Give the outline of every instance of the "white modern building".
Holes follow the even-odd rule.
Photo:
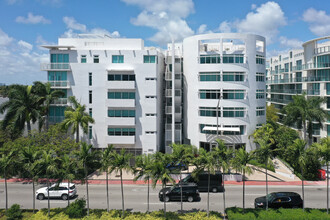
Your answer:
[[[193,145],[209,150],[215,142],[217,138],[223,139],[227,145],[237,148],[243,146],[249,151],[254,148],[253,140],[248,138],[256,128],[266,122],[265,113],[266,102],[265,85],[265,38],[257,35],[247,34],[224,34],[213,34],[199,35],[186,38],[183,42],[184,96],[184,133],[185,141]]]
[[[106,36],[86,35],[81,35],[77,38],[59,38],[57,46],[43,46],[50,50],[50,63],[42,64],[42,70],[47,71],[49,81],[54,89],[61,89],[66,93],[66,97],[55,102],[50,110],[50,117],[53,122],[63,121],[64,110],[67,105],[67,97],[74,95],[80,103],[86,105],[88,112],[94,118],[95,123],[90,125],[88,134],[83,136],[84,140],[94,145],[95,148],[106,148],[109,144],[113,144],[115,148],[125,148],[135,155],[143,153],[151,153],[159,150],[163,142],[163,118],[163,92],[162,88],[164,69],[164,54],[155,48],[145,48],[142,39],[111,38]]]
[[[269,104],[274,104],[276,108],[280,110],[287,104],[291,102],[294,95],[306,93],[307,97],[319,96],[326,97],[327,101],[322,107],[330,112],[330,36],[309,40],[303,44],[301,49],[292,50],[285,54],[273,57],[269,60],[269,67],[267,73],[267,100]],[[317,142],[320,138],[328,136],[330,133],[330,120],[324,124],[324,128],[315,122],[313,125],[313,142]]]

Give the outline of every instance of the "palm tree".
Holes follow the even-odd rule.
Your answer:
[[[46,175],[47,181],[47,188],[48,212],[48,218],[50,215],[50,205],[49,188],[50,188],[49,183],[49,178],[53,175],[55,175],[58,171],[58,169],[56,161],[57,159],[55,153],[51,150],[47,151],[43,150],[42,153],[41,157],[39,160],[39,165],[41,166],[41,170],[43,170]]]
[[[292,153],[297,160],[298,163],[301,171],[301,175],[302,179],[301,178],[302,187],[303,211],[304,209],[304,179],[303,174],[304,176],[303,170],[305,166],[307,158],[307,155],[308,153],[306,149],[307,142],[301,139],[296,139],[293,144],[290,148],[292,152]]]
[[[266,179],[266,195],[268,195],[268,163],[272,154],[271,143],[267,137],[263,138],[260,138],[255,140],[255,141],[259,146],[260,147],[256,150],[256,154],[259,160],[265,163]],[[268,201],[266,197],[266,210],[268,210]]]
[[[85,113],[86,107],[86,106],[79,103],[74,96],[72,96],[68,98],[73,107],[67,107],[67,108],[64,113],[65,117],[64,121],[62,123],[62,127],[67,130],[72,129],[72,134],[76,133],[76,143],[80,142],[79,141],[79,128],[81,127],[84,133],[87,134],[88,132],[88,124],[90,123],[94,123],[94,119],[86,112]]]
[[[112,163],[113,157],[113,145],[108,145],[108,146],[103,152],[101,156],[101,170],[106,173],[106,188],[107,206],[107,210],[109,213],[109,196],[108,183],[108,179],[109,169]]]
[[[245,174],[249,174],[248,175],[252,174],[253,170],[250,166],[247,165],[255,158],[254,152],[247,152],[243,147],[241,148],[234,152],[236,153],[235,154],[234,161],[233,161],[236,166],[237,170],[238,170],[243,173],[243,213],[245,210]]]
[[[119,172],[121,181],[121,186],[122,204],[122,218],[124,218],[124,210],[125,212],[124,205],[124,197],[123,184],[122,175],[123,171],[129,172],[133,170],[132,169],[129,163],[132,156],[132,154],[128,153],[127,153],[125,149],[121,149],[120,153],[114,152],[112,162],[111,161],[110,173],[114,171],[117,173]]]
[[[322,128],[324,122],[328,116],[327,112],[321,106],[325,101],[325,99],[319,96],[307,98],[305,93],[302,95],[297,95],[293,96],[293,102],[290,103],[283,108],[283,111],[286,116],[284,119],[284,123],[290,126],[295,125],[299,128],[303,128],[303,140],[307,141],[307,130],[309,137],[309,144],[311,144],[311,140],[313,132],[313,122],[317,122]]]
[[[134,174],[135,176],[133,180],[136,181],[142,178],[148,184],[147,195],[147,214],[149,211],[149,202],[150,186],[149,188],[152,171],[152,164],[154,163],[153,158],[151,154],[145,154],[136,157],[136,161],[134,170]]]
[[[33,86],[14,85],[10,91],[8,96],[9,100],[5,102],[0,105],[0,113],[5,113],[4,119],[1,125],[3,130],[10,124],[13,123],[15,128],[23,132],[26,122],[29,135],[31,131],[31,123],[34,123],[40,118],[39,107],[40,98],[36,95],[31,92]]]
[[[33,214],[35,211],[35,181],[39,180],[38,179],[38,175],[40,171],[40,170],[38,167],[38,161],[40,158],[40,152],[38,151],[34,151],[36,150],[29,146],[25,148],[24,148],[21,150],[20,159],[23,165],[22,164],[23,171],[27,173],[27,175],[31,178],[32,182],[32,189],[33,209]]]
[[[162,185],[162,189],[164,189],[165,188],[167,183],[171,182],[173,185],[175,182],[171,175],[171,172],[167,166],[171,161],[171,159],[170,155],[161,153],[162,152],[158,152],[152,156],[154,156],[154,162],[152,165],[152,171],[151,175],[152,179],[152,187],[155,188],[158,181],[161,181]],[[166,219],[166,198],[165,193],[163,193],[164,211],[164,216]]]
[[[325,163],[327,167],[327,176],[326,174],[327,182],[327,214],[329,214],[329,179],[328,175],[329,171],[330,151],[330,137],[326,137],[321,139],[321,144],[318,144],[317,146],[320,156],[322,159],[323,163]]]
[[[78,153],[77,151],[77,159],[79,163],[80,163],[84,170],[84,176],[86,185],[87,203],[87,215],[89,215],[89,200],[88,181],[88,168],[94,164],[98,162],[99,156],[98,158],[99,151],[92,151],[93,145],[88,145],[88,144],[84,142],[80,144],[80,149]]]
[[[66,154],[62,156],[61,161],[61,170],[60,168],[61,174],[61,179],[67,179],[68,181],[68,188],[67,196],[68,207],[70,204],[70,183],[74,180],[77,168],[77,163],[75,159],[72,155],[71,155]]]
[[[40,129],[44,121],[42,117],[43,116],[45,120],[45,129],[48,130],[49,126],[49,108],[51,103],[55,100],[64,96],[66,94],[61,90],[55,90],[51,89],[51,84],[49,83],[43,83],[39,81],[35,81],[33,86],[32,89],[35,94],[40,97],[39,101],[40,105],[40,125]]]
[[[11,151],[8,155],[2,154],[1,158],[0,159],[0,172],[4,178],[5,180],[5,207],[7,211],[8,209],[8,196],[7,183],[7,179],[13,174],[14,168],[14,151]]]

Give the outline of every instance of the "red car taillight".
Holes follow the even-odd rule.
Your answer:
[[[73,191],[69,191],[69,193],[73,193]]]

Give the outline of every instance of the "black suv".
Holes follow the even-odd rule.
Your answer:
[[[164,194],[165,192],[165,200],[166,202],[173,201],[181,201],[181,194],[180,185],[175,185],[173,186],[164,188],[160,190],[159,194],[159,198],[163,203]],[[182,200],[185,201],[191,202],[196,201],[200,201],[200,197],[198,189],[196,184],[185,184],[187,185],[182,185]]]
[[[259,197],[255,199],[255,208],[265,208],[266,206],[266,197],[268,201],[268,207],[271,208],[302,208],[303,204],[303,201],[298,193],[292,192],[275,192],[267,195],[268,196]]]
[[[208,190],[208,173],[202,173],[198,175],[198,178],[193,178],[191,174],[179,181],[179,184],[193,183],[197,184],[199,192],[207,192]],[[217,172],[218,173],[212,174],[210,174],[210,186],[209,191],[212,192],[216,193],[217,192],[223,192],[222,179],[222,174]]]

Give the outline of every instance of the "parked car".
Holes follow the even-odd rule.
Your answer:
[[[173,186],[164,188],[160,190],[159,194],[159,198],[163,203],[164,196],[164,192],[165,194],[165,200],[166,202],[173,201],[180,201],[181,199],[181,194],[180,185],[175,185]],[[182,185],[182,200],[185,201],[191,202],[196,201],[200,201],[200,197],[197,185],[195,184],[186,184]]]
[[[52,198],[61,198],[64,200],[70,199],[68,198],[76,195],[77,194],[77,190],[74,183],[70,183],[69,188],[69,196],[68,193],[68,184],[66,183],[61,183],[59,184],[54,184],[49,187],[49,197]],[[42,200],[48,197],[48,188],[46,187],[42,187],[36,191],[36,198],[40,200]]]
[[[193,183],[197,184],[199,192],[207,192],[208,190],[208,173],[200,173],[197,178],[192,178],[194,177],[190,174],[186,177],[179,181],[180,184]],[[209,191],[214,193],[219,192],[223,192],[224,190],[222,183],[222,174],[220,173],[216,173],[214,174],[210,174],[210,186]]]
[[[268,207],[271,208],[302,208],[303,204],[303,201],[298,193],[292,192],[275,192],[267,195],[268,196],[259,197],[255,199],[255,208],[265,208],[266,206],[266,197],[268,201]]]

